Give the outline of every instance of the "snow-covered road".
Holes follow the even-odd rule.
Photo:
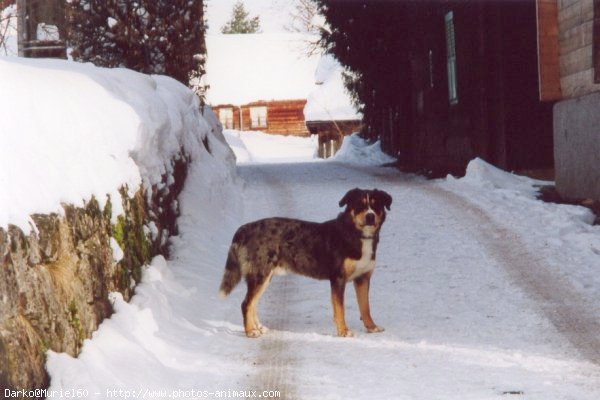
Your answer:
[[[382,234],[377,266],[372,285],[373,318],[387,329],[383,334],[358,333],[358,338],[343,340],[334,338],[327,284],[292,276],[275,279],[263,299],[262,312],[264,323],[277,329],[260,343],[261,362],[256,371],[256,379],[273,387],[285,386],[291,398],[321,398],[324,394],[336,398],[402,398],[411,399],[454,398],[498,398],[507,393],[524,393],[526,398],[552,399],[597,397],[600,392],[598,370],[590,361],[598,362],[598,331],[584,325],[576,328],[565,324],[571,319],[597,327],[597,320],[586,318],[586,307],[577,307],[575,296],[545,270],[536,270],[543,261],[532,255],[509,228],[498,225],[468,201],[434,183],[403,175],[391,169],[360,167],[329,163],[247,166],[238,170],[245,181],[245,221],[276,214],[320,221],[337,215],[337,198],[354,186],[385,189],[395,198]],[[348,322],[355,332],[363,332],[353,294],[350,289],[347,294]],[[559,299],[567,291],[571,303],[567,306],[546,301]],[[572,307],[567,314],[561,307]]]
[[[600,251],[599,230],[585,222],[590,218],[580,208],[540,204],[525,193],[530,184],[508,175],[496,177],[481,162],[472,165],[481,170],[462,180],[428,181],[387,168],[318,161],[292,164],[248,164],[237,167],[241,180],[207,176],[206,168],[193,168],[181,200],[180,236],[174,240],[172,260],[154,259],[130,304],[114,296],[116,314],[104,323],[77,359],[51,352],[48,363],[53,390],[85,388],[92,398],[114,398],[112,390],[126,391],[131,397],[190,398],[224,397],[238,390],[255,391],[257,396],[278,395],[287,399],[484,399],[597,400],[600,396],[598,265],[593,263]],[[268,216],[283,216],[319,221],[335,217],[339,211],[338,200],[352,187],[380,188],[393,195],[393,203],[382,231],[375,272],[371,284],[371,306],[374,320],[387,330],[373,335],[364,332],[351,286],[346,292],[346,318],[355,338],[337,338],[333,324],[328,283],[291,275],[274,278],[260,303],[261,321],[272,330],[259,339],[247,339],[243,333],[240,305],[245,289],[242,284],[225,300],[218,299],[217,292],[231,235],[241,223]],[[491,178],[483,184],[474,180]]]

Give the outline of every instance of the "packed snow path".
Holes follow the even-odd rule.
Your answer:
[[[207,170],[193,168],[181,199],[180,236],[174,239],[173,260],[156,259],[147,271],[130,304],[114,296],[115,313],[85,345],[78,359],[51,352],[48,364],[53,389],[85,388],[93,398],[115,398],[115,390],[124,390],[140,398],[160,394],[162,398],[217,398],[217,392],[248,391],[248,396],[280,395],[286,399],[482,399],[597,400],[600,396],[598,302],[570,282],[554,265],[561,262],[561,255],[531,243],[509,219],[504,221],[492,216],[465,193],[453,189],[452,181],[428,181],[387,168],[366,167],[330,162],[242,165],[237,170],[243,181],[207,185]],[[243,332],[240,305],[246,290],[242,282],[225,301],[217,296],[229,242],[235,229],[243,223],[269,216],[282,216],[321,221],[335,217],[339,211],[338,200],[353,187],[380,188],[393,195],[393,203],[382,231],[375,272],[371,284],[371,309],[376,323],[387,330],[369,335],[362,328],[352,286],[346,291],[346,319],[356,338],[335,337],[328,283],[291,275],[274,277],[259,306],[261,321],[272,330],[259,339],[247,339]],[[576,269],[584,271],[587,264],[566,251]],[[497,208],[520,204],[506,192],[507,201]]]
[[[597,365],[600,361],[599,325],[588,305],[560,277],[551,275],[533,250],[528,250],[515,233],[495,222],[478,207],[433,183],[401,175],[394,170],[316,163],[312,164],[264,165],[240,167],[239,171],[245,182],[245,219],[250,220],[271,215],[283,215],[315,220],[330,218],[336,214],[336,199],[354,186],[385,189],[394,197],[393,207],[383,228],[371,293],[374,318],[387,329],[383,334],[359,334],[357,338],[345,340],[334,338],[328,299],[328,285],[293,276],[274,279],[262,301],[263,322],[277,330],[260,340],[259,361],[255,378],[265,387],[284,387],[289,398],[319,397],[322,393],[336,393],[342,398],[490,398],[522,392],[528,398],[568,398],[573,394],[571,385],[581,386],[583,399],[588,389],[592,399],[600,393]],[[349,286],[346,302],[348,324],[356,332],[363,332],[352,290]]]

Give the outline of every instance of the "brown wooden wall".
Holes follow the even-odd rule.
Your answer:
[[[559,44],[558,37],[558,5],[556,0],[536,0],[536,4],[538,44],[538,65],[540,101],[554,101],[562,98],[560,83]]]
[[[306,126],[303,112],[306,100],[299,100],[260,101],[247,104],[242,106],[224,105],[212,106],[218,117],[219,110],[223,108],[233,108],[233,126],[230,128],[247,131],[261,131],[266,133],[286,135],[303,136],[309,136],[310,134]],[[266,127],[260,127],[252,126],[250,107],[260,107],[262,106],[267,107],[267,119]]]

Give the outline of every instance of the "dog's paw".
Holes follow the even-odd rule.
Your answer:
[[[352,337],[354,336],[353,332],[349,329],[346,329],[342,331],[338,331],[338,336],[343,337]]]
[[[269,328],[265,327],[267,326],[260,325],[258,329],[259,330],[261,334],[265,334],[265,333],[269,332]]]
[[[372,327],[367,327],[367,332],[370,333],[377,333],[385,331],[385,329],[383,327],[377,326],[376,325]]]
[[[262,335],[261,331],[257,329],[253,329],[253,330],[246,331],[246,336],[249,338],[257,338],[261,336]]]

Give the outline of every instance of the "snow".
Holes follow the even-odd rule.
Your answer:
[[[316,136],[308,137],[299,137],[268,134],[258,131],[250,131],[224,130],[224,134],[227,141],[234,153],[238,164],[255,163],[304,162],[315,160],[317,156],[317,148],[318,142]]]
[[[314,74],[319,58],[315,55],[309,57],[305,53],[304,42],[315,38],[303,34],[264,33],[260,34],[206,35],[207,56],[206,71],[206,81],[210,86],[207,92],[207,102],[212,105],[227,104],[241,105],[257,101],[306,99],[314,84]]]
[[[56,41],[60,40],[60,35],[58,27],[54,25],[43,23],[38,23],[36,29],[36,39],[40,41]]]
[[[540,256],[548,260],[554,271],[568,280],[591,299],[599,299],[600,295],[600,226],[592,226],[595,216],[589,209],[578,206],[553,204],[539,201],[536,196],[538,189],[542,186],[552,184],[551,182],[540,181],[508,173],[497,168],[480,159],[475,159],[468,164],[466,176],[458,180],[450,176],[446,180],[445,187],[454,192],[470,198],[476,204],[488,210],[494,218],[505,223],[521,233],[522,239],[531,245],[542,244]]]
[[[3,126],[0,132],[0,186],[4,188],[0,193],[0,228],[12,223],[27,232],[34,228],[30,215],[36,213],[61,213],[63,202],[80,206],[94,196],[103,207],[109,195],[113,208],[113,219],[122,212],[119,189],[125,185],[131,195],[137,191],[141,184],[161,186],[163,176],[170,177],[172,170],[171,160],[183,147],[195,160],[205,152],[199,142],[216,124],[214,117],[210,126],[200,115],[197,99],[193,93],[171,78],[160,76],[149,76],[122,69],[106,69],[60,60],[38,60],[6,57],[0,59],[0,117]]]
[[[506,260],[531,262],[526,268],[558,295],[568,289],[555,282],[574,285],[571,295],[587,299],[587,312],[598,316],[600,227],[589,225],[589,213],[580,207],[546,204],[534,198],[535,188],[543,183],[503,172],[478,159],[471,162],[466,177],[429,181],[380,166],[364,165],[352,156],[384,159],[376,147],[354,137],[347,140],[344,159],[316,163],[307,156],[303,163],[274,163],[265,158],[276,146],[260,146],[271,139],[257,134],[225,132],[237,155],[246,154],[235,174],[221,157],[205,157],[193,164],[181,200],[180,235],[172,240],[172,260],[156,257],[147,268],[131,302],[126,304],[118,294],[111,295],[115,314],[101,325],[76,358],[50,351],[47,364],[52,390],[85,389],[91,399],[114,398],[116,394],[150,398],[197,398],[225,397],[233,391],[282,391],[282,398],[323,399],[469,399],[594,400],[600,397],[600,368],[585,344],[570,340],[569,333],[586,334],[566,326],[559,329],[552,314],[559,303],[545,304],[515,277]],[[260,304],[261,321],[273,330],[256,341],[244,337],[239,306],[245,291],[242,284],[226,300],[218,300],[218,289],[232,233],[244,222],[275,215],[322,221],[338,214],[338,201],[348,188],[375,186],[390,193],[394,200],[381,236],[371,288],[371,309],[376,322],[386,328],[384,333],[370,334],[363,332],[353,294],[347,293],[346,316],[356,338],[335,338],[327,283],[292,275],[274,278]],[[289,142],[291,148],[302,147],[292,137],[276,139]],[[597,333],[589,330],[585,338],[597,344]]]
[[[308,95],[307,103],[304,109],[304,113],[306,121],[352,120],[359,120],[363,117],[352,103],[349,95],[344,86],[342,74],[343,68],[335,58],[331,54],[326,54],[321,57],[315,73],[315,86],[312,92]]]
[[[359,136],[357,132],[349,136],[345,136],[341,147],[332,159],[334,161],[360,165],[382,165],[392,163],[396,161],[396,159],[384,153],[381,149],[381,144],[379,140],[370,144],[364,139]]]

